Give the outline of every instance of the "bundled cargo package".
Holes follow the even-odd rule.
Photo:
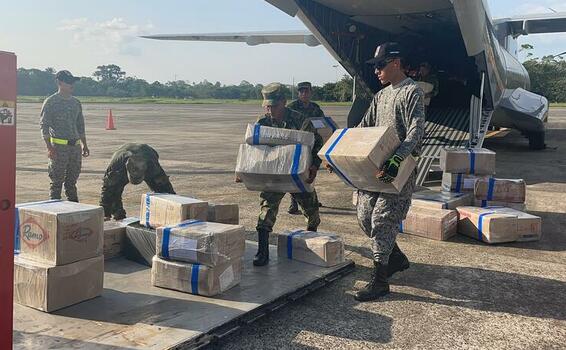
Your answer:
[[[66,265],[84,259],[92,258],[103,254],[103,229],[104,215],[102,207],[72,202],[56,200],[21,204],[16,206],[16,214],[15,237],[19,237],[20,255],[27,259],[57,265]]]
[[[194,220],[189,220],[174,226],[159,227],[156,232],[156,252],[159,257],[169,260],[182,261],[192,263],[197,263],[209,266],[215,266],[228,263],[237,259],[241,259],[244,254],[245,248],[245,231],[243,226],[237,225],[232,225]]]
[[[401,232],[436,240],[444,241],[456,235],[458,223],[458,212],[455,210],[450,210],[437,208],[417,207],[411,206],[410,210],[408,211],[406,219],[401,223],[399,231]]]
[[[277,244],[279,257],[283,257],[316,265],[326,267],[334,266],[344,261],[344,244],[342,238],[336,235],[332,234],[302,230],[297,230],[293,231],[289,231],[278,234],[278,239]]]
[[[208,203],[197,199],[178,195],[159,193],[146,193],[141,196],[140,217],[140,223],[147,227],[155,228],[161,226],[173,225],[189,219],[195,219],[205,221],[208,215]]]
[[[484,175],[491,175],[495,173],[495,162],[496,156],[495,152],[483,148],[479,149],[449,148],[442,148],[440,154],[440,167],[444,172],[451,173],[458,173]]]
[[[156,230],[142,226],[137,222],[126,227],[126,242],[123,251],[123,255],[128,259],[150,267],[152,263],[152,259],[156,254]]]
[[[264,145],[254,146],[243,144],[240,147],[235,171],[237,176],[242,180],[248,190],[256,191],[277,192],[292,193],[309,192],[313,192],[313,186],[305,182],[309,176],[309,169],[312,164],[311,147],[301,145],[301,144],[281,146],[268,146]]]
[[[442,178],[442,182],[441,189],[444,191],[461,193],[459,192],[474,192],[475,184],[478,179],[486,179],[490,177],[487,175],[477,175],[458,173],[450,173],[444,172]]]
[[[213,296],[224,292],[240,283],[242,270],[242,259],[238,259],[229,263],[212,267],[204,265],[165,260],[155,256],[153,260],[151,275],[151,284],[155,286],[203,296]]]
[[[397,176],[392,183],[385,183],[376,179],[376,174],[381,168],[385,161],[391,157],[400,144],[396,131],[390,127],[369,127],[367,128],[350,128],[337,130],[323,147],[318,154],[320,158],[326,160],[332,167],[334,171],[347,185],[359,189],[376,192],[399,193],[416,167],[416,161],[411,155],[402,162]]]
[[[505,202],[516,203],[524,203],[526,195],[526,185],[523,179],[501,179],[490,177],[491,178],[478,180],[475,185],[475,198],[480,200]]]
[[[479,207],[457,207],[459,214],[458,232],[465,235],[487,243],[498,243],[520,241],[535,241],[540,239],[541,235],[541,218],[536,216],[509,208],[499,207],[477,208]]]
[[[505,207],[513,209],[520,211],[526,211],[526,204],[524,203],[514,203],[508,202],[492,201],[475,199],[474,202],[474,206],[483,208],[490,207]]]
[[[101,295],[103,288],[104,266],[104,256],[99,256],[60,266],[28,260],[21,256],[16,256],[14,260],[14,302],[47,312],[51,312]]]
[[[207,221],[211,222],[215,222],[234,225],[239,225],[239,206],[236,204],[220,204],[208,203],[208,214]]]
[[[248,124],[245,136],[245,142],[249,145],[288,145],[301,144],[305,146],[313,147],[314,143],[314,134],[311,132],[299,130],[263,126],[257,123],[255,124]]]
[[[324,143],[328,141],[328,140],[336,130],[338,128],[337,125],[332,118],[325,116],[326,117],[314,118],[309,118],[313,126],[317,131],[317,132],[322,138]]]
[[[120,220],[110,220],[104,222],[104,237],[103,250],[104,258],[109,259],[121,255],[125,243],[126,237],[126,227],[131,224],[139,222],[139,218],[131,217]]]
[[[472,205],[473,195],[470,193],[463,193],[443,192],[431,190],[425,190],[413,193],[411,205],[413,207],[422,207],[442,209],[455,209],[459,206],[467,206]]]

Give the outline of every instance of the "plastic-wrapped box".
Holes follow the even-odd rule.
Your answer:
[[[104,256],[99,256],[64,265],[55,265],[29,260],[17,255],[14,260],[14,302],[47,312],[51,312],[101,295],[103,288],[104,266]]]
[[[455,210],[450,210],[438,208],[416,207],[412,206],[407,214],[407,216],[400,226],[400,232],[436,240],[444,241],[456,235],[458,223],[458,212]]]
[[[440,167],[444,172],[451,173],[458,173],[482,175],[491,175],[495,173],[495,164],[496,156],[495,152],[484,148],[478,149],[448,148],[442,148],[440,154]]]
[[[194,263],[197,263],[209,266],[214,266],[224,264],[239,259],[244,255],[245,249],[245,231],[243,226],[237,225],[232,225],[194,220],[189,220],[174,226],[161,227],[156,230],[156,249],[157,255],[164,259]]]
[[[151,275],[151,283],[155,286],[203,296],[213,296],[228,290],[240,283],[242,270],[242,258],[227,264],[211,267],[205,265],[174,261],[165,260],[155,256],[153,260]]]
[[[104,215],[102,207],[74,202],[55,200],[20,204],[16,206],[16,216],[15,235],[20,241],[20,255],[27,259],[57,265],[63,265],[98,256],[103,255],[103,227]]]
[[[312,148],[314,144],[314,134],[311,132],[299,130],[263,126],[257,123],[255,124],[248,124],[245,136],[245,142],[249,145],[293,145],[298,143]]]
[[[376,192],[399,193],[416,167],[416,160],[410,156],[402,162],[397,176],[392,183],[385,183],[376,179],[376,174],[381,168],[384,162],[391,157],[400,144],[396,131],[390,127],[370,127],[366,128],[351,128],[337,130],[319,152],[318,156],[326,161],[331,165],[335,172],[347,185],[359,189]]]
[[[443,192],[431,190],[425,190],[413,193],[411,205],[413,207],[424,207],[442,209],[455,209],[459,206],[468,206],[472,204],[473,196],[471,193],[463,193]]]
[[[208,213],[207,222],[215,222],[234,225],[239,225],[239,208],[238,204],[220,204],[208,203]]]
[[[319,232],[315,232],[303,230],[294,230],[285,232],[278,234],[277,244],[279,257],[283,257],[316,265],[326,267],[334,266],[344,261],[344,244],[342,238],[334,234]]]
[[[457,207],[459,214],[458,232],[465,235],[487,243],[500,243],[518,241],[535,241],[540,239],[541,235],[541,218],[536,216],[509,208],[499,207],[477,208],[479,207]]]
[[[523,179],[500,179],[491,177],[487,179],[478,179],[475,185],[475,198],[481,200],[506,202],[515,203],[524,203],[526,198],[526,185]]]
[[[322,137],[324,143],[327,142],[338,127],[337,125],[331,117],[326,116],[324,117],[314,118],[310,118],[311,123],[316,130],[318,134]]]
[[[313,192],[313,186],[305,182],[309,176],[309,169],[312,164],[311,147],[301,145],[301,144],[281,146],[269,146],[263,145],[255,146],[243,144],[240,147],[235,171],[237,176],[242,180],[248,190],[257,191],[290,193]]]
[[[195,219],[205,221],[208,215],[208,203],[197,199],[178,195],[159,193],[147,193],[141,195],[140,218],[140,223],[147,227],[155,228],[161,226],[174,225],[189,219]]]
[[[475,184],[478,179],[486,179],[490,177],[487,175],[477,175],[458,173],[448,173],[444,172],[442,178],[442,183],[441,187],[443,191],[454,192],[458,193],[465,192],[465,193],[469,192],[474,193]]]
[[[474,202],[474,206],[483,208],[490,207],[505,207],[514,209],[520,211],[526,211],[526,204],[524,203],[515,203],[496,201],[492,201],[475,199]]]
[[[139,222],[139,218],[131,217],[120,220],[110,220],[104,222],[104,241],[103,248],[104,258],[109,259],[121,255],[123,250],[126,239],[126,227],[131,224]]]

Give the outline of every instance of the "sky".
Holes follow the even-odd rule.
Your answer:
[[[91,76],[99,65],[116,64],[130,76],[141,78],[150,82],[159,81],[185,80],[191,83],[205,80],[227,84],[238,84],[244,80],[254,83],[268,83],[274,81],[286,83],[309,80],[318,85],[337,80],[345,72],[322,46],[313,48],[302,45],[277,44],[249,46],[243,43],[212,43],[150,40],[137,37],[144,34],[200,33],[283,30],[305,30],[304,25],[297,19],[289,16],[262,0],[163,0],[159,1],[117,0],[19,0],[3,2],[2,6],[3,18],[0,22],[0,50],[14,52],[18,55],[18,67],[67,69],[79,76]],[[536,13],[549,13],[553,10],[566,12],[566,0],[487,0],[494,18]],[[534,56],[541,56],[566,51],[566,34],[547,34],[522,37],[519,43],[530,43],[535,47]]]

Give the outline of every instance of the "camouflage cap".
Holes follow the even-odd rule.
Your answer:
[[[305,81],[306,82],[302,82],[298,83],[297,88],[298,90],[305,89],[312,89],[312,85],[311,82]]]
[[[264,107],[273,105],[282,100],[285,100],[285,95],[283,90],[283,86],[279,83],[270,83],[264,87],[261,91],[264,99],[262,105]]]
[[[62,70],[56,73],[56,79],[65,83],[69,84],[73,84],[81,78],[73,76],[68,70]]]

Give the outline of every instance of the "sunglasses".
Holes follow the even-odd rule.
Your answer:
[[[374,65],[375,69],[379,70],[383,70],[386,66],[394,60],[395,59],[389,59],[378,62]]]

